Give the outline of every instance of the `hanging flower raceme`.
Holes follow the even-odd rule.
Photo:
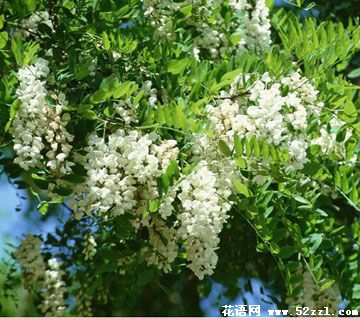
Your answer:
[[[64,295],[66,291],[66,287],[62,277],[64,273],[60,268],[60,264],[55,258],[49,259],[46,264],[41,253],[42,240],[38,237],[28,234],[24,240],[22,240],[14,256],[21,266],[22,272],[22,280],[24,287],[30,291],[30,292],[39,294],[40,302],[38,306],[39,309],[44,316],[62,316],[65,309],[65,304]]]
[[[9,131],[14,137],[14,149],[17,156],[14,161],[26,170],[33,168],[47,168],[54,172],[65,174],[71,171],[72,162],[66,160],[69,155],[72,148],[70,144],[74,137],[66,131],[66,126],[70,119],[70,115],[62,111],[63,107],[66,103],[64,94],[59,94],[56,105],[50,105],[47,99],[47,90],[43,80],[49,73],[48,63],[45,59],[38,58],[34,65],[25,66],[18,71],[19,86],[15,92],[20,102],[19,107],[16,113]]]
[[[189,267],[201,280],[206,275],[211,275],[217,263],[218,258],[216,252],[220,240],[218,236],[221,232],[222,228],[228,217],[227,212],[230,210],[231,206],[226,200],[230,193],[227,189],[219,187],[217,175],[210,170],[206,161],[201,161],[193,171],[181,181],[179,187],[180,191],[178,197],[181,202],[183,211],[177,217],[180,222],[180,227],[178,231],[178,237],[183,240],[187,253],[187,258],[190,262]]]

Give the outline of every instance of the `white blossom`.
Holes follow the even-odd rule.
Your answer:
[[[43,288],[41,293],[42,301],[39,306],[39,308],[43,315],[49,317],[56,317],[63,316],[63,313],[66,307],[65,304],[64,295],[66,291],[66,287],[64,281],[62,280],[62,276],[64,273],[60,268],[60,263],[54,258],[48,260],[48,268],[45,272],[44,277]]]
[[[308,307],[315,310],[326,308],[328,308],[330,314],[337,313],[340,303],[341,299],[339,291],[336,285],[321,291],[312,274],[309,270],[304,270],[303,275],[302,286],[301,292],[298,296],[294,297],[290,297],[285,300],[290,306],[290,312],[295,315],[295,307],[297,306]]]
[[[93,236],[89,234],[87,234],[86,236],[85,234],[84,241],[85,239],[83,253],[85,257],[85,260],[89,260],[93,259],[97,252],[97,248],[96,250],[97,244]]]
[[[178,215],[178,219],[180,222],[180,227],[178,231],[178,237],[183,240],[187,253],[187,257],[190,262],[189,267],[201,280],[206,275],[211,275],[217,263],[218,258],[216,252],[219,242],[218,236],[221,231],[224,224],[228,217],[227,213],[231,205],[225,202],[222,196],[223,189],[219,187],[216,175],[210,170],[206,161],[201,161],[193,172],[192,172],[181,181],[179,186],[180,190],[178,197],[182,204],[183,212]]]
[[[48,61],[38,58],[34,65],[26,66],[20,69],[18,73],[19,83],[16,94],[20,102],[19,108],[16,113],[9,131],[14,137],[14,149],[17,156],[14,161],[27,171],[30,168],[44,168],[45,166],[51,170],[57,170],[64,174],[71,171],[72,162],[65,160],[69,155],[72,147],[69,143],[73,140],[73,136],[67,132],[65,128],[70,119],[70,115],[62,113],[62,108],[66,103],[64,94],[60,94],[56,97],[58,104],[53,106],[46,101],[47,92],[45,82],[41,80],[49,74]]]
[[[84,184],[78,185],[75,189],[75,195],[70,203],[78,219],[84,214],[90,214],[94,213],[106,217],[119,215],[129,212],[137,214],[146,211],[149,201],[157,198],[158,194],[156,178],[164,172],[171,159],[176,157],[178,152],[175,141],[159,142],[156,134],[143,134],[135,130],[128,132],[120,129],[108,137],[107,141],[103,138],[93,135],[89,138],[88,147],[86,148],[87,154],[84,159],[84,166],[87,171],[87,178]]]

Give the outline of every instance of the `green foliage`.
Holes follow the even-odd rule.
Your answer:
[[[143,217],[158,215],[159,207],[173,186],[196,167],[191,151],[195,135],[212,134],[205,107],[222,99],[221,91],[227,91],[238,76],[249,75],[236,96],[227,96],[232,100],[244,101],[244,108],[253,82],[267,72],[279,81],[293,71],[298,71],[313,83],[324,106],[320,111],[320,121],[312,123],[307,134],[318,138],[319,125],[326,126],[333,118],[344,121],[344,125],[336,131],[336,142],[344,144],[344,157],[339,152],[323,155],[320,145],[311,145],[307,150],[307,161],[301,170],[292,168],[289,150],[268,142],[267,138],[233,136],[232,146],[222,140],[216,140],[219,158],[233,162],[238,174],[228,176],[232,188],[230,217],[221,234],[218,266],[213,276],[199,282],[186,267],[186,254],[183,249],[172,265],[172,273],[166,274],[147,263],[142,253],[152,249],[147,228],[134,231],[135,216],[126,213],[109,220],[96,216],[85,216],[79,221],[71,217],[62,228],[47,236],[45,254],[48,259],[51,252],[62,261],[70,294],[74,295],[92,278],[86,294],[92,299],[94,315],[124,315],[136,313],[143,315],[198,314],[198,300],[211,292],[210,284],[214,281],[224,285],[233,300],[238,294],[237,277],[259,277],[281,295],[280,305],[285,306],[285,297],[300,295],[303,269],[309,269],[321,291],[338,285],[344,299],[349,301],[349,309],[360,307],[359,253],[360,235],[360,179],[359,160],[360,144],[359,87],[356,83],[360,75],[359,68],[348,70],[349,61],[360,51],[360,30],[358,22],[351,20],[347,23],[307,18],[302,21],[293,13],[273,8],[272,21],[274,43],[267,52],[233,50],[218,58],[210,58],[208,53],[202,52],[198,61],[192,53],[193,40],[199,33],[190,26],[202,17],[194,5],[181,6],[171,19],[173,38],[157,40],[140,1],[76,1],[66,0],[45,2],[32,0],[20,1],[0,1],[0,122],[1,164],[9,177],[16,180],[18,188],[27,188],[37,201],[39,213],[46,216],[59,204],[64,205],[76,186],[86,182],[87,172],[80,159],[72,169],[72,173],[54,174],[45,166],[23,170],[15,163],[14,140],[9,130],[22,102],[15,95],[19,84],[16,75],[19,68],[33,64],[38,57],[49,60],[50,75],[46,78],[49,105],[55,106],[58,93],[63,92],[68,100],[64,110],[71,118],[66,128],[73,135],[71,160],[86,155],[87,139],[93,133],[106,139],[117,129],[157,132],[161,138],[176,140],[179,148],[179,161],[171,160],[165,171],[156,181],[159,195],[144,204]],[[21,22],[33,12],[49,9],[53,29],[41,22],[35,34],[21,35]],[[81,249],[85,235],[93,234],[97,244],[97,253],[94,259],[85,259]],[[116,108],[122,104],[137,115],[138,122],[126,122]],[[151,81],[156,92],[150,93],[145,81]],[[143,300],[150,304],[148,309],[139,307]],[[298,7],[304,7],[304,1],[295,1]],[[216,21],[216,11],[207,19]],[[170,309],[158,309],[165,303]],[[131,264],[121,260],[132,258]],[[232,36],[232,42],[237,43],[238,39]],[[175,199],[175,210],[180,208]],[[98,295],[107,295],[106,301]]]

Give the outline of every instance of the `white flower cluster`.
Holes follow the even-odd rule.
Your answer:
[[[325,291],[320,291],[319,286],[315,282],[313,276],[309,270],[305,270],[303,273],[302,287],[301,292],[298,296],[294,297],[287,298],[286,301],[290,306],[290,312],[295,315],[295,307],[297,306],[308,307],[312,309],[322,309],[325,307],[329,307],[329,314],[337,314],[341,299],[339,291],[337,287],[333,286],[324,290]]]
[[[48,12],[46,11],[39,11],[31,14],[30,17],[21,21],[21,30],[17,30],[16,32],[26,37],[30,34],[32,34],[37,33],[38,27],[40,23],[46,24],[49,27],[53,30],[53,25]]]
[[[220,240],[218,236],[221,232],[222,228],[228,217],[227,213],[231,207],[231,202],[226,201],[231,193],[229,185],[224,180],[220,172],[213,173],[206,161],[201,161],[189,175],[182,175],[179,181],[169,188],[166,194],[162,199],[158,212],[163,220],[158,220],[151,213],[150,217],[153,222],[148,221],[147,226],[150,234],[149,242],[153,251],[148,258],[148,263],[155,265],[160,269],[166,272],[171,271],[171,264],[175,259],[178,254],[179,249],[178,244],[184,247],[187,253],[188,266],[201,280],[206,275],[211,275],[217,263],[218,258],[216,252]],[[164,221],[167,220],[171,215],[176,216],[176,220],[172,227],[168,227]],[[174,205],[177,198],[177,207],[181,213],[175,213]]]
[[[138,121],[137,117],[136,110],[129,100],[122,100],[115,104],[114,103],[114,108],[116,112],[122,119],[126,125],[130,125],[132,123],[137,123]]]
[[[46,264],[41,254],[41,250],[42,240],[38,237],[28,234],[24,240],[22,240],[14,256],[21,266],[22,272],[22,280],[25,288],[34,293],[40,291],[41,297],[41,302],[38,307],[44,316],[62,316],[65,307],[64,294],[66,290],[65,284],[61,278],[64,272],[60,269],[60,265],[56,259],[50,259]]]
[[[207,111],[217,138],[220,138],[232,146],[234,135],[250,138],[255,136],[265,141],[288,151],[293,163],[296,168],[301,168],[306,160],[306,150],[311,143],[311,137],[308,133],[310,117],[318,118],[323,104],[317,100],[318,93],[306,78],[301,77],[297,72],[288,77],[284,77],[280,82],[271,79],[266,72],[249,90],[249,98],[230,98],[238,93],[237,88],[241,83],[245,78],[239,76],[233,84],[229,95],[223,93],[224,99],[215,105],[207,105]]]
[[[154,33],[154,37],[157,38],[170,37],[172,33],[173,24],[170,15],[173,10],[178,7],[178,4],[172,1],[168,0],[142,0],[145,10],[144,15],[150,19],[150,25],[156,29]]]
[[[65,283],[62,279],[62,275],[65,273],[60,269],[60,263],[54,258],[48,260],[48,268],[45,272],[44,277],[43,288],[41,293],[42,301],[39,308],[44,316],[51,317],[56,317],[63,316],[63,313],[66,307],[65,306],[64,295],[66,291]]]
[[[160,176],[166,168],[172,157],[176,157],[178,152],[175,141],[170,140],[158,143],[158,136],[153,133],[144,135],[135,130],[128,132],[120,129],[108,137],[107,141],[93,134],[89,140],[84,165],[88,172],[86,183],[76,186],[75,195],[70,203],[71,208],[75,211],[75,218],[81,218],[83,214],[95,214],[106,217],[119,215],[129,212],[137,214],[146,211],[149,200],[157,199],[158,195],[156,178]]]
[[[89,234],[87,234],[86,236],[85,234],[84,241],[85,239],[83,253],[85,257],[85,260],[91,260],[96,255],[97,251],[96,247],[97,245],[97,244],[93,236]]]
[[[153,85],[153,83],[149,80],[148,80],[143,83],[142,88],[144,90],[145,94],[148,98],[148,101],[151,107],[156,108],[157,108],[157,104],[158,100],[157,95],[158,91],[157,89],[152,87]]]
[[[228,47],[228,40],[225,34],[215,29],[211,26],[205,23],[204,23],[198,27],[198,31],[202,34],[194,39],[194,55],[197,60],[200,60],[199,55],[200,51],[199,48],[208,50],[211,56],[214,58],[224,55]]]
[[[352,135],[351,131],[346,130],[343,142],[337,142],[336,137],[338,130],[346,124],[337,118],[332,118],[329,122],[330,131],[328,131],[326,127],[321,127],[320,132],[320,136],[317,138],[312,140],[311,144],[320,146],[320,152],[327,155],[335,153],[339,154],[341,157],[345,157],[346,153],[345,149],[345,143]],[[356,154],[354,159],[356,160]]]
[[[270,46],[271,42],[271,36],[269,14],[269,10],[266,5],[265,0],[258,0],[253,4],[247,0],[232,0],[228,1],[220,0],[210,1],[196,0],[186,0],[181,2],[177,2],[166,0],[143,0],[144,8],[144,15],[149,18],[149,24],[155,28],[154,37],[157,39],[172,37],[173,33],[173,27],[172,16],[177,12],[190,7],[193,11],[192,19],[186,19],[186,27],[194,29],[195,33],[196,32],[201,34],[194,39],[193,47],[193,52],[196,59],[199,59],[200,50],[208,50],[213,58],[220,57],[229,49],[229,42],[243,50],[245,49],[262,51]],[[228,3],[227,12],[231,12],[233,16],[230,23],[221,15],[221,7]],[[211,15],[217,11],[219,12],[215,18]]]
[[[77,294],[77,299],[76,306],[77,312],[80,317],[91,317],[93,316],[92,305],[92,297],[87,294],[87,291],[90,286],[90,284],[85,280],[84,284],[78,289]]]
[[[21,266],[22,274],[22,281],[25,288],[32,292],[36,290],[36,286],[33,284],[40,281],[45,270],[46,266],[43,258],[40,253],[42,242],[42,240],[38,237],[33,236],[32,234],[28,234],[24,240],[22,240],[17,250],[14,254],[15,259],[18,261]]]
[[[174,261],[178,254],[178,246],[176,240],[176,229],[166,226],[165,222],[161,220],[156,220],[148,227],[149,233],[149,242],[151,246],[152,250],[150,255],[147,259],[148,264],[155,265],[158,269],[162,270],[166,273],[171,271],[171,263]]]
[[[271,43],[271,26],[269,18],[269,10],[266,5],[265,0],[257,0],[254,7],[251,6],[248,1],[242,0],[238,1],[230,1],[230,5],[234,6],[234,8],[240,15],[237,31],[234,33],[240,35],[240,39],[238,46],[242,49],[257,50],[262,51],[270,47]]]
[[[48,62],[40,58],[38,58],[34,65],[26,66],[19,70],[18,75],[20,83],[16,93],[17,97],[21,102],[16,113],[9,131],[14,137],[14,146],[17,156],[14,161],[26,170],[33,167],[44,168],[44,162],[46,162],[46,167],[53,171],[58,171],[64,174],[71,171],[71,167],[73,163],[65,160],[68,156],[72,148],[69,142],[73,141],[73,136],[66,131],[65,127],[70,119],[70,114],[62,114],[62,108],[65,103],[65,96],[61,93],[57,98],[58,105],[51,106],[46,99],[47,93],[45,83],[41,79],[49,74]]]
[[[217,263],[218,258],[216,252],[220,240],[218,236],[222,229],[223,225],[228,217],[227,213],[232,206],[223,199],[228,197],[230,193],[220,187],[219,189],[217,176],[210,170],[206,161],[201,161],[198,165],[185,179],[181,181],[179,186],[180,190],[178,197],[182,204],[183,212],[178,215],[178,219],[180,222],[180,227],[178,231],[178,237],[183,240],[187,253],[187,257],[190,262],[189,267],[201,280],[206,275],[211,275]]]

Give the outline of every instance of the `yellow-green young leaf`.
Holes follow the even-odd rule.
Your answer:
[[[261,143],[261,150],[263,159],[266,160],[269,158],[269,147],[267,141],[263,140]]]
[[[333,280],[328,280],[328,281],[321,285],[320,290],[320,291],[324,291],[326,289],[331,287],[335,282],[335,280],[331,279]]]
[[[252,151],[251,141],[248,139],[246,139],[245,142],[245,152],[247,157],[249,157],[251,155]]]
[[[169,105],[165,105],[163,109],[164,111],[164,115],[166,124],[169,126],[174,126],[174,122],[172,117],[171,114],[170,107]]]
[[[109,38],[106,32],[104,32],[106,31],[102,32],[102,43],[103,45],[105,50],[109,50],[110,48],[110,43]]]
[[[188,65],[190,61],[190,59],[188,58],[183,58],[185,59],[177,60],[171,60],[168,65],[167,69],[169,73],[174,74],[174,75],[182,73],[184,70]]]
[[[162,105],[158,107],[157,114],[157,122],[162,125],[165,124],[165,117],[164,112],[164,108]]]
[[[222,140],[220,140],[219,143],[219,148],[222,153],[226,156],[231,156],[231,151],[227,144]]]
[[[37,207],[39,212],[43,215],[45,215],[47,212],[49,207],[49,203],[45,201],[41,202]]]
[[[19,108],[21,104],[21,100],[20,99],[16,99],[11,105],[10,110],[10,116],[11,118],[14,117]]]
[[[2,29],[4,24],[5,18],[4,20],[4,15],[2,15],[4,14],[0,15],[0,29]]]
[[[358,113],[356,108],[352,101],[348,100],[345,105],[344,107],[342,116],[341,116],[346,122],[351,123],[355,121],[356,121]]]
[[[246,197],[250,197],[252,195],[251,192],[246,185],[242,183],[238,180],[233,180],[233,183],[237,191],[241,194],[242,194]]]
[[[359,197],[356,185],[353,182],[352,187],[349,197],[351,201],[356,204],[359,198]]]
[[[180,128],[185,131],[187,127],[186,117],[184,111],[183,106],[181,105],[177,105],[176,107],[176,111],[178,122],[178,128]]]
[[[247,167],[247,164],[245,159],[243,158],[235,158],[234,160],[236,165],[241,169],[243,169]]]
[[[120,84],[113,88],[112,93],[114,98],[117,99],[121,97],[126,94],[129,90],[133,83],[131,81],[127,81],[125,82]]]
[[[253,144],[254,155],[256,159],[259,159],[261,155],[260,147],[259,143],[257,139],[254,139]]]
[[[270,147],[269,147],[272,160],[275,161],[278,159],[278,155],[275,147],[273,144],[270,144]]]
[[[341,179],[341,190],[346,194],[348,193],[349,189],[349,184],[348,180],[346,176],[343,176]]]
[[[88,109],[85,110],[81,113],[82,117],[87,118],[85,119],[93,120],[97,119],[97,115],[95,111]]]
[[[241,140],[240,139],[236,133],[234,136],[234,145],[236,157],[241,157],[243,154],[243,144]]]
[[[336,187],[341,187],[341,176],[339,172],[340,171],[336,171],[334,175],[334,183]]]
[[[160,203],[158,199],[156,199],[149,202],[149,212],[151,212],[152,213],[157,211],[159,207],[159,203]]]
[[[238,69],[231,71],[224,74],[221,79],[220,82],[224,82],[226,81],[233,82],[236,77],[242,73],[242,71],[241,69]]]
[[[5,31],[4,31],[0,33],[0,49],[4,48],[7,42],[8,38],[8,33]]]
[[[142,88],[140,91],[135,97],[133,101],[133,104],[136,105],[139,103],[143,96],[144,96],[145,92]]]
[[[185,6],[181,8],[180,7],[180,11],[186,16],[191,16],[192,14],[192,5],[190,4]]]

